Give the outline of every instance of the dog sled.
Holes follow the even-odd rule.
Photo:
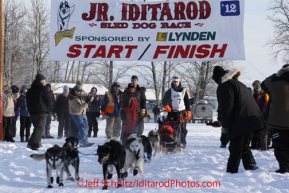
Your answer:
[[[184,119],[182,115],[181,115],[175,120],[166,119],[162,121],[159,118],[158,124],[159,122],[159,127],[158,132],[160,136],[160,144],[165,154],[174,152],[176,153],[182,150],[181,146],[182,136],[182,124],[184,121]]]

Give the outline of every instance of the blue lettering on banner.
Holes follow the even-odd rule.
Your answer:
[[[239,1],[222,1],[220,2],[221,8],[221,15],[224,16],[236,16],[240,15],[240,8]]]

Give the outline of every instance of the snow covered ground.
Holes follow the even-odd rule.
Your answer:
[[[209,127],[204,124],[196,124],[188,123],[187,147],[185,151],[174,154],[165,155],[161,158],[157,157],[153,157],[152,162],[144,165],[144,177],[138,175],[135,177],[130,173],[123,188],[109,187],[108,192],[121,192],[125,191],[130,192],[193,192],[263,192],[277,193],[289,192],[289,174],[278,174],[273,172],[278,169],[278,164],[274,156],[273,149],[263,153],[255,149],[253,153],[260,169],[253,171],[245,171],[241,163],[238,174],[229,174],[225,172],[227,160],[229,154],[227,149],[219,148],[220,144],[220,129]],[[51,132],[55,139],[43,139],[42,143],[44,147],[38,151],[33,151],[26,148],[27,143],[20,143],[19,134],[19,123],[18,121],[16,143],[0,142],[0,192],[60,192],[103,192],[101,189],[102,171],[102,167],[97,161],[97,156],[92,155],[96,150],[98,145],[104,144],[105,138],[105,121],[100,122],[99,126],[100,130],[97,138],[89,138],[89,141],[95,143],[94,147],[84,148],[80,148],[80,177],[84,180],[78,183],[64,180],[64,187],[58,187],[55,183],[52,189],[47,190],[45,166],[45,161],[38,162],[33,160],[28,156],[33,153],[43,153],[48,148],[56,144],[62,146],[65,139],[56,139],[57,135],[57,130],[58,122],[53,120]],[[156,127],[155,123],[150,122],[145,124],[145,134]],[[112,186],[116,180],[116,174],[114,174],[111,184]],[[90,183],[90,187],[83,187],[86,183]],[[155,187],[158,184],[166,187]],[[70,168],[73,175],[74,169]]]

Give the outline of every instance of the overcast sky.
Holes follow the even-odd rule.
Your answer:
[[[277,62],[272,62],[272,56],[270,56],[270,50],[268,46],[265,46],[266,42],[273,37],[273,30],[272,23],[265,17],[269,14],[268,7],[271,0],[245,0],[244,30],[244,41],[245,45],[246,61],[241,61],[237,63],[241,65],[246,68],[243,73],[242,80],[246,85],[250,85],[253,81],[258,79],[262,81],[263,80],[270,75],[278,71],[283,65],[282,60],[280,60]]]

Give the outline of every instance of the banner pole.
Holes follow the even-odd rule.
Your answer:
[[[3,0],[0,0],[0,94],[1,92],[0,97],[0,140],[2,141],[4,140],[3,121],[3,103],[2,94],[3,90],[2,86],[3,78],[3,68],[4,44],[4,26],[3,9]]]

